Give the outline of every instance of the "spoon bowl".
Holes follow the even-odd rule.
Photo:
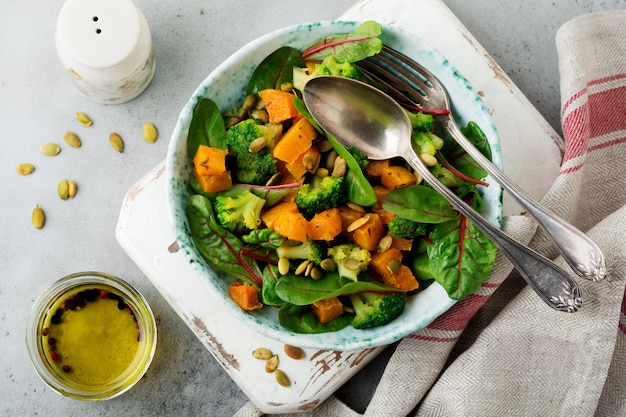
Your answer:
[[[303,99],[311,115],[325,132],[335,138],[345,147],[356,146],[368,157],[375,160],[402,157],[434,188],[448,200],[453,207],[473,222],[486,236],[490,238],[507,257],[527,282],[546,304],[559,311],[576,312],[582,305],[582,299],[578,285],[567,272],[545,257],[513,239],[485,219],[440,182],[434,176],[422,162],[413,149],[411,143],[411,123],[402,107],[386,94],[368,84],[343,77],[323,76],[310,79],[304,87]]]

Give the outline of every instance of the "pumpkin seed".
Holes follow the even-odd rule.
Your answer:
[[[360,212],[365,212],[365,209],[361,206],[351,201],[347,201],[346,204],[347,207],[353,210]]]
[[[275,377],[275,378],[278,384],[284,387],[289,387],[291,384],[291,382],[287,375],[282,371],[282,370],[278,369],[274,371]]]
[[[260,136],[252,141],[249,146],[249,152],[256,153],[260,151],[265,148],[267,144],[267,140],[264,136]]]
[[[247,95],[244,100],[242,106],[243,109],[247,111],[252,109],[255,107],[256,103],[256,96],[253,94],[249,95]]]
[[[327,152],[334,148],[333,147],[332,143],[329,140],[325,139],[323,140],[321,140],[317,145],[319,152],[323,153],[326,152]]]
[[[294,87],[293,83],[289,82],[284,82],[280,85],[280,89],[283,91],[292,91]]]
[[[157,140],[158,136],[158,133],[156,127],[151,123],[148,122],[143,125],[142,130],[142,135],[144,140],[149,143],[153,143]]]
[[[315,280],[321,279],[324,275],[323,270],[319,267],[316,266],[312,268],[310,272],[310,277]]]
[[[34,170],[35,169],[33,165],[29,163],[20,163],[16,168],[16,172],[21,175],[27,175],[31,174]]]
[[[68,199],[69,195],[69,185],[67,181],[68,180],[62,179],[58,182],[57,188],[58,196],[63,200],[64,200]]]
[[[256,109],[250,112],[250,116],[254,119],[258,120],[263,123],[268,123],[269,121],[269,116],[267,110],[263,109]]]
[[[281,257],[278,262],[278,270],[281,275],[285,275],[289,273],[290,268],[290,264],[289,259],[285,257]]]
[[[58,154],[61,150],[61,149],[57,144],[53,143],[45,143],[40,146],[39,151],[43,154],[47,156],[54,156]]]
[[[298,266],[295,271],[296,276],[297,275],[300,275],[304,273],[311,262],[310,260],[306,260],[301,263]]]
[[[82,142],[78,135],[73,132],[69,131],[68,131],[64,133],[63,138],[66,143],[71,146],[75,148],[78,148],[82,146]]]
[[[32,213],[32,222],[33,226],[37,229],[41,229],[44,226],[45,222],[45,214],[43,210],[37,204]]]
[[[271,178],[267,181],[266,186],[271,186],[279,184],[280,180],[282,179],[282,175],[278,172],[276,173],[270,177]]]
[[[303,156],[302,163],[307,172],[315,172],[317,164],[317,158],[309,153],[308,153]]]
[[[75,115],[76,118],[79,123],[85,126],[91,126],[93,123],[93,121],[85,114],[81,112],[76,112]]]
[[[386,235],[379,241],[377,249],[378,252],[384,252],[390,248],[393,242],[393,238],[391,236],[387,235]]]
[[[402,265],[402,263],[400,260],[396,259],[391,259],[393,260],[390,260],[386,267],[389,272],[393,275],[394,274],[399,270]]]
[[[318,168],[315,172],[315,176],[320,177],[318,178],[323,178],[329,175],[329,171],[325,168]]]
[[[320,263],[320,267],[324,270],[327,271],[331,271],[335,270],[336,266],[336,265],[333,259],[331,258],[326,258]]]
[[[279,360],[278,355],[275,354],[268,358],[265,365],[265,370],[267,373],[271,373],[275,371],[278,367],[279,363]]]
[[[261,347],[254,349],[252,352],[253,357],[257,359],[264,360],[266,360],[273,356],[273,353],[269,349],[262,347]]]
[[[124,142],[120,135],[116,133],[111,133],[110,136],[110,142],[113,148],[117,151],[121,153],[124,151]]]
[[[424,153],[419,155],[420,160],[428,167],[431,167],[436,165],[437,164],[437,160],[435,156],[428,154]]]
[[[326,157],[325,164],[325,168],[331,171],[334,167],[335,162],[338,156],[337,152],[335,150],[331,150]]]
[[[346,174],[347,168],[347,164],[345,160],[341,157],[337,157],[334,162],[334,166],[332,172],[332,176],[336,178],[338,178],[342,177]]]
[[[289,357],[297,360],[301,359],[305,357],[305,353],[303,349],[292,345],[286,344],[284,346],[284,351],[287,355]]]
[[[361,265],[361,264],[358,260],[354,259],[346,259],[343,264],[345,268],[349,269],[354,271],[359,269]]]
[[[68,194],[69,198],[74,198],[76,194],[77,190],[77,187],[75,181],[71,180],[69,180],[68,183]]]
[[[370,218],[370,214],[367,214],[363,216],[352,222],[347,228],[347,232],[352,232],[359,228],[368,222]]]

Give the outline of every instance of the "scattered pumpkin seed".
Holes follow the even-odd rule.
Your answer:
[[[334,168],[334,166],[335,162],[338,156],[337,152],[335,150],[331,150],[326,157],[325,163],[324,167],[330,171]]]
[[[322,178],[323,178],[329,175],[329,171],[325,168],[318,168],[315,172],[315,176]]]
[[[121,153],[124,151],[124,142],[120,135],[116,133],[111,133],[110,136],[110,142],[113,148],[117,151]]]
[[[347,164],[345,160],[341,157],[337,157],[335,160],[333,169],[331,175],[336,178],[338,178],[342,177],[346,174],[347,168]]]
[[[400,260],[396,259],[391,259],[393,260],[390,260],[386,267],[389,272],[393,275],[394,274],[399,270],[402,265],[402,263]]]
[[[290,268],[290,264],[289,259],[285,257],[281,257],[278,262],[278,270],[281,275],[285,275],[289,273]]]
[[[326,139],[322,140],[317,144],[317,145],[319,152],[324,153],[329,151],[334,148],[333,147],[332,143],[329,140]]]
[[[378,252],[384,252],[390,248],[393,242],[393,238],[391,236],[387,235],[386,235],[379,241],[377,249]]]
[[[351,201],[347,201],[346,204],[347,207],[353,210],[364,213],[365,211],[365,209],[361,206]]]
[[[343,265],[348,269],[351,270],[357,270],[359,269],[361,265],[359,261],[355,259],[349,259],[345,260]]]
[[[300,275],[304,273],[311,262],[310,260],[304,260],[303,262],[299,264],[295,271],[296,276],[297,275]]]
[[[43,154],[47,156],[54,156],[58,154],[61,150],[61,148],[55,143],[45,143],[40,146],[39,151]]]
[[[29,163],[20,163],[16,168],[16,172],[21,175],[27,175],[31,174],[34,170],[35,169],[33,165]]]
[[[63,200],[64,200],[68,199],[69,195],[69,185],[67,181],[68,180],[62,179],[58,182],[57,188],[58,196]]]
[[[75,115],[76,118],[79,123],[85,126],[91,126],[93,123],[93,121],[85,114],[81,112],[76,112]]]
[[[274,373],[275,375],[276,380],[278,384],[284,387],[289,387],[291,384],[291,382],[287,375],[281,370],[280,369],[276,369]]]
[[[152,123],[148,122],[143,125],[142,130],[142,135],[144,140],[149,143],[153,143],[157,140],[158,136],[158,133],[156,128]]]
[[[266,186],[270,186],[279,184],[280,180],[282,179],[282,175],[278,172],[276,173],[270,177],[271,178],[267,181]]]
[[[279,363],[279,359],[277,354],[275,354],[268,358],[265,365],[265,370],[267,373],[271,373],[277,370]]]
[[[255,94],[251,94],[246,96],[243,102],[242,107],[243,109],[247,111],[252,109],[255,107],[256,103],[257,100]]]
[[[64,133],[63,138],[66,143],[71,146],[75,148],[78,148],[82,146],[82,142],[78,135],[76,133],[69,131],[68,131]]]
[[[264,136],[260,136],[255,139],[250,143],[249,148],[249,152],[254,153],[256,153],[260,151],[265,148],[267,144],[267,140]]]
[[[435,156],[429,154],[423,153],[419,155],[420,160],[428,167],[431,167],[436,165],[437,164],[437,160]]]
[[[68,183],[68,194],[69,198],[74,198],[76,194],[77,190],[77,187],[75,181],[71,180],[69,180]]]
[[[269,121],[269,116],[267,110],[263,109],[255,109],[250,112],[250,116],[254,119],[258,120],[263,123],[268,123]]]
[[[305,353],[303,349],[293,345],[285,344],[284,347],[284,351],[287,355],[289,357],[297,360],[301,359],[305,357]]]
[[[307,172],[315,172],[319,163],[319,159],[311,154],[309,153],[308,153],[303,156],[302,163]]]
[[[284,82],[280,85],[280,89],[284,91],[292,91],[294,87],[293,83],[289,82]]]
[[[368,222],[370,218],[370,214],[366,214],[352,222],[347,228],[347,232],[352,232],[359,228]]]
[[[331,271],[335,270],[336,266],[336,264],[333,260],[332,258],[326,258],[320,263],[320,267],[325,271]]]
[[[252,354],[254,358],[262,360],[266,360],[273,356],[273,354],[270,349],[264,348],[265,347],[260,347],[253,350]]]
[[[41,229],[44,226],[45,222],[45,214],[43,210],[37,204],[32,213],[32,222],[33,226],[37,229]]]
[[[324,275],[323,271],[320,267],[314,266],[310,272],[310,277],[315,280],[321,279]]]

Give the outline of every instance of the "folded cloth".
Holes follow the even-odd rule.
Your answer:
[[[577,278],[584,300],[583,309],[571,314],[553,311],[522,281],[505,258],[498,254],[494,269],[479,290],[454,306],[426,328],[406,337],[397,345],[366,411],[365,416],[512,416],[626,416],[626,307],[626,75],[626,10],[585,15],[568,22],[558,31],[556,40],[560,63],[563,131],[566,148],[560,173],[554,184],[542,200],[543,204],[587,233],[600,247],[606,258],[608,273],[604,281],[592,282]],[[532,220],[523,216],[511,216],[504,219],[503,227],[507,233],[553,259],[565,269],[569,270],[548,239]],[[359,416],[336,397],[331,397],[308,415],[325,416]],[[261,415],[250,402],[237,413],[238,417]]]

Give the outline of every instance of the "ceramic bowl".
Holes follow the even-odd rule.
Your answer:
[[[409,299],[404,314],[386,326],[363,330],[348,327],[336,332],[320,334],[298,334],[287,331],[279,325],[276,309],[266,308],[252,312],[244,312],[229,299],[227,288],[232,279],[225,274],[214,270],[201,257],[190,236],[185,213],[186,202],[192,193],[187,183],[192,170],[192,165],[185,146],[189,126],[196,103],[201,99],[207,97],[213,100],[221,110],[229,109],[243,100],[246,84],[255,67],[269,54],[280,47],[287,45],[300,49],[317,39],[334,33],[348,33],[361,22],[330,21],[296,25],[267,34],[246,45],[217,67],[199,86],[180,113],[168,150],[166,167],[168,208],[173,230],[181,250],[198,275],[205,277],[205,286],[196,290],[206,292],[214,298],[211,308],[223,308],[255,331],[279,341],[303,347],[342,350],[354,350],[389,344],[426,326],[451,307],[455,303],[440,285],[434,284]],[[383,26],[382,42],[401,51],[419,62],[439,77],[449,90],[457,121],[464,124],[471,120],[477,122],[485,132],[492,148],[494,164],[502,166],[498,136],[488,110],[477,93],[468,82],[443,55],[420,38],[395,27]],[[491,180],[491,185],[481,191],[484,199],[483,215],[498,226],[502,218],[501,188]]]

